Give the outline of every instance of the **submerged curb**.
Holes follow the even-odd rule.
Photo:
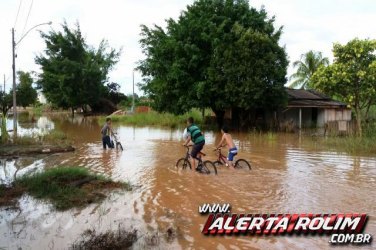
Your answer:
[[[56,153],[71,152],[75,151],[75,148],[71,146],[60,146],[38,145],[25,145],[21,146],[17,145],[11,145],[7,146],[4,146],[0,148],[0,157],[12,157],[28,155],[43,154],[51,154]]]

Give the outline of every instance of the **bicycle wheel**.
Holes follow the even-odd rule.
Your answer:
[[[191,169],[191,163],[186,158],[182,158],[178,160],[176,164],[176,166],[178,169],[182,169],[184,170],[188,168],[189,169]]]
[[[235,162],[235,167],[236,169],[240,169],[251,170],[251,166],[250,163],[247,163],[249,162],[243,159],[240,159]]]
[[[213,174],[217,175],[217,169],[215,165],[211,161],[207,160],[208,161],[204,161],[202,165],[201,173],[206,174]]]
[[[223,166],[224,164],[220,161],[216,160],[218,161],[215,161],[213,162],[214,166],[219,167],[219,166]]]

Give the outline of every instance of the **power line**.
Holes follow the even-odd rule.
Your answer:
[[[25,30],[27,26],[28,18],[29,20],[30,13],[32,9],[33,4],[33,0],[32,0],[30,5],[27,17],[25,23],[22,33],[21,38],[24,34]]]
[[[22,0],[20,0],[20,2],[17,13],[14,25],[13,27],[15,27],[17,22],[20,10],[22,4]]]

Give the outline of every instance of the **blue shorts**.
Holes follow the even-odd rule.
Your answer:
[[[235,155],[237,155],[238,151],[236,147],[229,149],[228,157],[227,160],[232,161],[233,161]]]

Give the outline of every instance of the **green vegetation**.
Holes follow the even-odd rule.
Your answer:
[[[277,138],[277,134],[273,132],[269,131],[268,133],[267,131],[267,140],[270,141],[275,141]]]
[[[358,134],[362,136],[362,111],[366,111],[366,117],[371,106],[376,104],[376,40],[364,40],[354,39],[343,45],[337,43],[333,45],[334,63],[326,67],[321,67],[312,77],[313,86],[317,89],[323,92],[341,100],[350,105],[354,111],[356,116],[357,128]]]
[[[195,123],[199,124],[203,124],[202,114],[197,110],[195,109],[183,115],[176,115],[169,113],[161,113],[153,111],[146,113],[138,113],[131,115],[118,115],[110,116],[114,123],[119,123],[136,126],[158,126],[174,128],[184,126],[188,117],[191,116],[195,119]],[[104,123],[106,117],[101,117],[99,120],[100,123]]]
[[[50,130],[48,133],[40,135],[39,134],[27,135],[19,136],[16,138],[14,138],[13,144],[16,145],[40,145],[44,144],[63,145],[68,145],[71,143],[70,142],[67,138],[66,134],[58,130],[54,129],[55,130]]]
[[[72,110],[73,116],[73,110],[79,107],[86,111],[88,106],[95,111],[102,111],[97,109],[111,106],[112,109],[116,109],[109,99],[113,96],[111,91],[118,89],[112,84],[105,85],[108,79],[108,74],[117,62],[120,54],[121,53],[109,47],[106,41],[102,40],[97,50],[88,45],[82,35],[79,25],[75,29],[71,29],[65,22],[62,26],[63,31],[58,31],[52,30],[47,33],[41,33],[42,38],[45,40],[46,46],[45,54],[37,56],[35,60],[37,64],[41,66],[42,72],[39,76],[38,83],[42,90],[47,100],[58,107]]]
[[[216,115],[218,125],[222,124],[226,108],[236,108],[247,110],[261,107],[267,109],[273,109],[285,105],[286,95],[284,88],[288,63],[285,49],[278,44],[283,29],[274,27],[274,18],[268,18],[268,14],[262,7],[259,11],[250,6],[247,0],[230,1],[224,0],[198,0],[182,11],[178,20],[168,19],[166,29],[156,26],[152,27],[142,26],[141,43],[146,59],[140,62],[139,68],[146,82],[141,87],[152,101],[152,108],[160,112],[169,112],[175,114],[182,114],[194,108],[211,108]]]
[[[335,147],[344,151],[351,154],[376,154],[376,123],[371,123],[363,126],[363,136],[361,137],[355,135],[343,136],[338,136],[332,137],[330,136],[322,140],[323,144],[329,147]]]
[[[328,58],[322,56],[322,52],[316,52],[311,50],[311,51],[301,55],[301,59],[293,63],[293,67],[296,68],[297,66],[297,71],[291,75],[290,79],[294,81],[290,85],[291,89],[292,88],[300,87],[301,89],[312,88],[311,78],[313,74],[317,71],[319,67],[324,66],[328,66],[329,62]]]
[[[59,130],[55,129],[53,129],[43,136],[43,140],[47,142],[56,142],[60,143],[67,140],[67,137],[65,133]]]
[[[0,143],[4,143],[8,141],[9,136],[6,127],[6,120],[7,114],[9,110],[12,106],[13,105],[12,100],[12,95],[9,91],[9,93],[7,93],[4,91],[0,91],[0,97],[1,121],[1,138]]]
[[[46,200],[52,203],[57,210],[65,210],[74,207],[79,207],[102,200],[106,195],[99,192],[100,190],[122,188],[130,191],[130,186],[128,183],[114,182],[109,179],[102,176],[90,173],[87,169],[79,167],[57,167],[55,168],[48,169],[43,172],[37,173],[30,175],[25,175],[15,180],[12,187],[0,186],[0,204],[7,205],[6,201],[14,202],[14,199],[23,193],[27,193],[36,198]],[[13,197],[8,195],[8,193],[13,193]]]
[[[364,117],[367,123],[370,122],[376,122],[376,105],[371,105],[373,106],[370,106],[368,110],[363,110],[362,117]]]
[[[25,107],[36,102],[37,96],[37,92],[32,86],[33,80],[29,72],[18,71],[17,73],[20,81],[16,89],[17,104],[20,106]],[[0,91],[0,95],[1,125],[1,138],[0,143],[4,143],[8,142],[9,136],[6,129],[6,119],[8,112],[13,106],[13,100],[12,89],[7,94],[4,90]]]
[[[329,137],[322,140],[322,143],[329,147],[334,147],[347,153],[355,155],[370,154],[376,154],[376,143],[375,145],[376,135],[371,138],[355,136],[348,136],[346,137]]]
[[[16,88],[17,101],[17,105],[20,106],[24,107],[24,108],[30,105],[35,103],[37,100],[37,92],[32,86],[33,82],[33,78],[32,78],[30,73],[28,72],[18,71],[17,73],[18,75],[19,83]]]
[[[45,106],[43,105],[37,105],[33,106],[32,112],[34,115],[41,116],[45,110]]]

